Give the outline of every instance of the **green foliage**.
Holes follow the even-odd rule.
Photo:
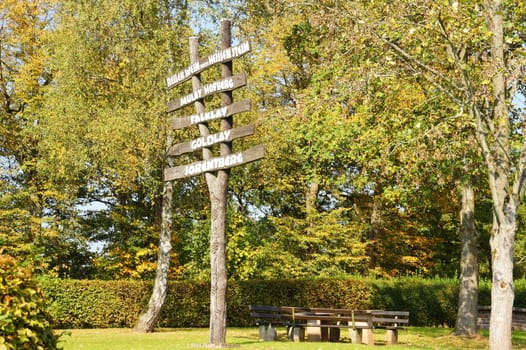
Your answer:
[[[54,206],[50,204],[45,212],[44,205],[52,195],[45,183],[45,178],[36,172],[38,156],[38,145],[41,138],[38,129],[38,111],[41,107],[44,86],[50,81],[44,66],[43,53],[46,42],[46,29],[51,21],[52,1],[37,0],[30,3],[13,0],[5,0],[0,3],[0,135],[1,142],[0,149],[0,244],[5,247],[5,252],[25,261],[33,260],[33,266],[45,267],[41,254],[43,250],[35,248],[40,239],[45,242],[45,238],[55,232],[44,229],[48,218],[54,214]]]
[[[458,299],[458,281],[451,279],[424,279],[411,277],[385,281],[379,280],[374,283],[372,295],[372,302],[375,307],[382,309],[392,309],[411,310],[410,320],[412,325],[421,325],[444,326],[453,327],[456,320],[456,314]]]
[[[377,279],[357,277],[325,278],[264,280],[230,281],[228,289],[228,326],[248,326],[253,324],[248,311],[248,305],[252,304],[370,309],[405,310],[410,312],[410,325],[415,326],[444,326],[453,327],[455,323],[458,298],[458,280],[453,279],[409,277],[393,279]],[[136,281],[84,281],[49,279],[41,282],[46,293],[53,302],[51,311],[57,328],[92,328],[133,327],[139,314],[146,306],[151,290],[151,283]],[[209,283],[183,281],[170,283],[167,297],[157,327],[207,327],[209,320]],[[518,280],[515,286],[517,297],[515,303],[515,307],[525,307],[526,280]],[[488,281],[482,281],[480,288],[480,305],[490,305],[490,294],[491,286]]]
[[[385,21],[398,29],[391,34],[400,35],[403,24],[384,10],[403,11],[397,4],[323,1],[309,3],[294,1],[294,6],[286,6],[280,1],[261,3],[249,0],[247,8],[249,15],[244,25],[254,37],[258,51],[254,63],[258,68],[251,76],[258,93],[255,97],[262,106],[262,138],[270,148],[266,161],[255,175],[266,186],[257,186],[258,199],[248,198],[266,214],[265,219],[271,224],[268,242],[271,250],[287,252],[287,258],[268,256],[266,261],[287,267],[280,271],[273,271],[273,277],[307,276],[311,274],[358,273],[386,276],[417,274],[454,276],[458,265],[458,197],[456,186],[461,177],[466,149],[472,149],[472,142],[461,140],[459,118],[451,118],[459,109],[419,77],[408,73],[393,54],[386,54],[386,46],[374,31]],[[407,11],[420,9],[408,5]],[[447,146],[448,152],[440,151]]]
[[[46,65],[53,77],[53,83],[47,86],[40,115],[39,128],[44,138],[39,145],[38,171],[48,178],[48,187],[60,189],[63,197],[53,199],[64,206],[64,210],[49,223],[59,236],[80,249],[96,242],[101,254],[85,254],[85,271],[64,268],[72,257],[59,255],[52,262],[61,277],[96,278],[152,278],[155,270],[158,236],[160,229],[160,197],[162,185],[162,171],[166,163],[165,152],[169,119],[165,117],[165,77],[183,54],[177,38],[185,36],[187,29],[185,25],[186,5],[178,1],[91,1],[81,2],[64,0],[55,13],[55,21],[46,50]],[[46,253],[57,253],[50,248]],[[95,207],[101,210],[86,209]]]
[[[15,350],[22,349],[49,350],[57,349],[58,336],[53,333],[51,315],[47,310],[47,302],[42,291],[32,279],[29,270],[20,266],[11,256],[0,254],[0,350],[6,350],[11,349]]]
[[[421,76],[412,74],[386,48],[382,35],[400,38],[425,62],[432,64],[435,57],[425,52],[431,46],[446,68],[451,67],[445,47],[426,37],[437,21],[417,22],[434,14],[425,12],[425,2],[405,7],[396,3],[339,1],[248,1],[217,4],[190,1],[64,0],[51,12],[47,1],[34,2],[40,6],[26,9],[21,1],[8,0],[1,3],[8,10],[5,23],[14,31],[2,31],[8,55],[20,45],[24,59],[9,56],[16,70],[3,68],[3,86],[17,87],[3,105],[1,135],[6,140],[0,155],[6,157],[0,189],[0,242],[15,254],[44,257],[50,272],[66,278],[149,279],[154,275],[160,222],[160,198],[169,118],[164,114],[166,102],[165,75],[187,65],[190,11],[219,18],[219,12],[242,14],[234,25],[236,39],[248,39],[253,47],[252,53],[236,61],[236,70],[249,72],[249,87],[235,93],[252,99],[253,111],[236,116],[236,124],[256,121],[259,132],[253,137],[235,141],[239,150],[252,143],[265,143],[269,154],[265,160],[232,170],[228,251],[228,273],[235,280],[364,274],[383,276],[418,274],[455,276],[457,268],[457,192],[459,150],[473,149],[472,144],[458,140],[462,135],[457,108]],[[192,178],[176,184],[175,247],[171,276],[201,280],[209,275],[208,251],[209,223],[206,193],[202,179]],[[470,14],[466,6],[457,15],[434,3],[453,33],[463,29],[462,16]],[[469,48],[478,48],[487,35],[476,16],[467,36]],[[217,49],[217,36],[209,23],[201,29],[203,55]],[[394,15],[387,21],[389,13],[405,13],[408,25],[415,27],[408,31]],[[78,209],[95,204],[103,209],[96,211]],[[180,163],[195,160],[196,154],[178,159]],[[215,71],[203,73],[205,79],[215,79]],[[102,249],[97,253],[89,251],[92,242]],[[189,87],[189,82],[173,93],[174,97]],[[517,18],[525,11],[523,5],[517,5]],[[458,44],[466,38],[456,35],[453,39]],[[190,113],[191,107],[174,116]]]
[[[232,169],[228,250],[228,272],[233,280],[267,279],[360,274],[375,276],[434,275],[455,277],[458,267],[458,205],[456,186],[465,178],[466,166],[477,179],[484,176],[465,115],[451,99],[461,99],[469,89],[458,89],[449,97],[450,87],[463,86],[461,70],[480,83],[477,95],[486,98],[490,91],[486,70],[488,33],[478,2],[460,2],[457,9],[449,2],[321,1],[314,2],[273,0],[214,3],[207,11],[213,18],[239,4],[236,36],[250,40],[254,52],[237,61],[249,74],[250,86],[237,94],[252,98],[253,112],[236,116],[236,120],[256,121],[259,130],[254,137],[236,141],[236,147],[265,142],[269,154],[264,161]],[[40,264],[61,277],[111,279],[115,278],[148,279],[154,275],[159,227],[160,193],[169,119],[165,116],[165,75],[187,65],[188,5],[199,14],[205,2],[105,0],[63,1],[51,12],[48,1],[36,1],[28,8],[25,1],[7,0],[1,3],[2,86],[12,93],[0,94],[1,179],[0,186],[0,244],[12,254],[46,260]],[[204,280],[209,274],[208,250],[209,222],[206,191],[200,177],[176,183],[175,248],[172,277]],[[509,0],[511,22],[505,33],[510,48],[520,48],[525,4]],[[517,239],[517,276],[524,276],[525,241],[521,214]],[[211,53],[218,45],[212,29],[203,28],[202,53]],[[397,54],[396,45],[430,69],[424,69],[414,61]],[[80,205],[103,204],[99,212],[78,210]],[[84,321],[86,326],[112,320],[106,315]],[[481,223],[489,222],[492,212],[486,208],[478,214]],[[486,183],[479,180],[478,198],[487,198]],[[102,243],[101,255],[89,251],[90,242]],[[461,65],[455,66],[454,54],[463,54]],[[487,262],[490,248],[484,243],[482,254]],[[120,319],[106,322],[119,325],[130,321]],[[180,163],[196,159],[194,155],[179,159]],[[517,126],[521,123],[520,112],[514,111]],[[490,274],[486,261],[481,272]],[[207,71],[205,79],[216,77]]]
[[[171,327],[174,325],[179,325],[176,327],[206,327],[209,325],[210,305],[210,284],[205,282],[178,282],[169,284],[169,289],[167,297],[161,313],[161,317],[158,323],[158,327]]]
[[[150,292],[146,283],[136,283],[129,281],[99,281],[77,280],[43,279],[41,283],[49,298],[52,302],[51,311],[55,320],[54,327],[59,328],[100,328],[123,327],[132,327],[135,323],[139,314],[146,303]]]
[[[361,238],[365,228],[359,223],[353,222],[351,210],[343,208],[324,212],[311,214],[308,221],[289,217],[272,219],[277,228],[274,239],[277,249],[282,252],[281,256],[274,256],[274,260],[281,259],[282,269],[280,273],[287,278],[311,276],[315,273],[319,276],[330,276],[346,274],[356,274],[365,273],[368,268],[368,258],[365,253],[367,245]]]
[[[522,278],[526,277],[526,205],[521,205],[518,210],[517,225],[517,230],[516,239],[515,250],[514,254],[516,261],[514,268],[514,275],[518,278]]]
[[[178,240],[174,248],[180,258],[181,272],[177,277],[180,278],[183,276],[192,280],[206,280],[210,274],[209,241],[210,233],[210,220],[206,217],[200,220],[192,217],[190,213],[187,217],[177,217],[174,221],[175,232],[177,232]],[[195,212],[197,208],[188,209],[189,213]]]

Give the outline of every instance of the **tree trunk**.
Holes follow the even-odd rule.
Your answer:
[[[492,299],[490,319],[490,330],[489,349],[494,350],[512,350],[512,312],[514,297],[513,274],[514,241],[516,229],[516,220],[518,207],[523,194],[524,170],[522,158],[514,171],[521,176],[514,177],[511,168],[510,124],[507,104],[504,49],[503,17],[505,10],[502,0],[486,0],[488,26],[492,33],[491,49],[492,83],[494,99],[493,124],[494,149],[490,151],[494,157],[486,157],[494,209],[493,230],[490,240],[492,259]],[[511,190],[510,182],[514,178],[515,181]]]
[[[317,205],[319,189],[320,184],[316,181],[311,181],[313,182],[308,183],[305,193],[305,200],[306,220],[310,230],[314,225],[314,220],[318,211],[318,205]]]
[[[454,335],[472,337],[476,335],[478,330],[477,324],[478,312],[479,277],[478,254],[478,243],[479,233],[476,228],[474,215],[475,205],[474,190],[469,182],[462,187],[462,206],[460,214],[461,230],[461,252],[460,275],[459,299],[456,324]]]
[[[228,186],[230,169],[217,171],[217,175],[210,173],[204,173],[210,196],[211,206],[210,258],[211,270],[209,343],[217,347],[226,346],[227,299],[226,301],[227,287],[226,248],[226,217]],[[230,22],[226,20],[221,20],[221,37],[223,49],[231,46],[231,37]],[[190,37],[190,62],[194,63],[199,61],[199,43],[197,37]],[[232,77],[232,62],[222,63],[222,78]],[[220,155],[225,156],[232,153],[231,142],[225,142],[220,144]],[[232,92],[228,91],[221,94],[222,106],[233,104]],[[221,119],[221,131],[233,128],[233,117]],[[195,91],[201,87],[201,76],[197,74],[192,77],[192,86]],[[203,99],[195,102],[196,113],[202,113],[206,110]],[[210,131],[207,123],[200,123],[199,128],[201,136],[209,135]],[[203,160],[212,158],[212,153],[209,148],[203,148]]]
[[[173,183],[170,181],[164,182],[162,208],[162,223],[159,247],[158,259],[156,276],[152,293],[149,302],[147,311],[140,316],[135,329],[140,332],[154,332],[154,326],[160,315],[161,310],[164,303],[167,291],[168,281],[168,274],[170,262],[171,245],[172,225],[173,189]]]
[[[492,255],[492,278],[491,301],[490,328],[490,349],[495,350],[512,350],[512,313],[514,298],[513,269],[514,245],[514,239],[516,228],[516,210],[510,210],[506,218],[506,222],[498,223],[495,219],[493,233],[490,239],[490,243]]]
[[[375,241],[381,238],[382,219],[382,215],[383,205],[381,195],[375,194],[372,198],[370,222],[370,227],[368,231],[368,239],[371,241]]]
[[[210,194],[211,206],[211,231],[210,248],[211,270],[210,313],[210,328],[209,343],[217,346],[226,345],[227,299],[226,301],[227,287],[226,246],[226,217],[228,194],[228,185],[230,174],[230,169],[218,171],[217,177],[213,177],[210,173],[206,177]],[[225,49],[231,46],[231,32],[230,21],[222,19],[221,24],[221,36],[222,48]],[[221,65],[222,73],[222,78],[227,78],[233,75],[233,66],[231,61]],[[231,91],[221,93],[222,106],[227,106],[233,103],[233,96]],[[221,119],[221,131],[232,129],[233,125],[233,118],[230,117]],[[220,144],[220,153],[222,157],[232,153],[232,147],[230,142]]]
[[[379,266],[378,262],[379,258],[382,254],[383,250],[379,247],[382,240],[382,218],[383,204],[382,199],[380,194],[384,190],[380,186],[372,197],[371,209],[370,216],[370,226],[368,230],[368,245],[369,267],[371,271],[377,270]]]
[[[226,345],[226,334],[227,304],[226,298],[227,286],[226,257],[226,211],[228,176],[227,171],[221,171],[216,180],[214,188],[210,188],[211,210],[212,215],[211,220],[210,254],[211,274],[210,307],[210,326],[209,343],[218,346]]]

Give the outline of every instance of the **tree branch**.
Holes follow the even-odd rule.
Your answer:
[[[473,103],[470,112],[476,124],[476,137],[482,152],[486,165],[488,169],[490,188],[494,201],[500,198],[497,192],[497,183],[494,175],[497,171],[497,169],[491,148],[488,143],[487,136],[487,132],[484,126],[484,119],[480,111],[475,103]],[[495,217],[499,223],[505,222],[505,214],[503,208],[502,203],[494,203],[493,207]]]
[[[437,20],[443,37],[446,41],[448,47],[458,71],[460,71],[462,76],[462,80],[464,87],[461,91],[466,91],[468,94],[468,101],[473,101],[474,97],[474,89],[470,79],[468,73],[464,67],[458,54],[458,50],[451,40],[444,23],[439,15],[438,20]]]
[[[415,58],[398,45],[385,38],[381,37],[380,35],[376,34],[379,39],[386,44],[399,55],[399,56],[423,69],[425,71],[436,77],[441,81],[446,81],[456,90],[460,92],[464,92],[464,89],[460,87],[437,70]],[[464,105],[464,102],[456,97],[450,90],[438,82],[424,74],[423,77],[441,91],[451,98],[450,99],[459,105]]]

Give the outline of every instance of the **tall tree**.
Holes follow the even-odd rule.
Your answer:
[[[491,60],[486,61],[484,54],[490,46],[495,50],[495,41],[490,45],[488,32],[484,28],[492,28],[492,39],[501,32],[484,24],[481,3],[463,4],[456,2],[433,3],[427,2],[405,2],[389,3],[379,1],[366,3],[355,2],[342,11],[344,4],[337,2],[336,6],[344,15],[336,18],[343,18],[347,23],[341,27],[359,31],[350,39],[359,44],[363,42],[389,52],[381,57],[366,49],[365,63],[355,63],[363,69],[367,63],[383,62],[388,68],[384,69],[380,66],[372,67],[376,75],[384,73],[383,78],[375,81],[385,89],[394,86],[388,83],[390,74],[399,74],[398,78],[413,80],[421,83],[427,96],[438,98],[443,107],[448,106],[453,116],[436,114],[444,120],[458,120],[450,125],[469,129],[470,122],[480,127],[471,129],[471,137],[477,137],[482,148],[488,171],[495,205],[499,205],[496,196],[500,192],[500,203],[505,198],[514,198],[509,192],[507,197],[496,189],[500,183],[501,188],[511,180],[510,175],[516,175],[511,169],[521,171],[520,163],[510,168],[511,163],[501,163],[505,160],[510,162],[519,150],[511,148],[507,138],[512,135],[507,110],[503,107],[504,103],[493,105],[487,101],[498,101],[496,96],[505,97],[503,92],[492,97],[488,92],[492,90],[502,90],[497,83],[504,84],[504,59],[495,63],[495,58],[504,55],[491,55]],[[506,28],[512,28],[506,37],[510,43],[516,42],[520,15],[516,15]],[[370,108],[378,114],[378,106],[386,107],[378,98]],[[510,2],[515,14],[523,12],[517,2]],[[492,86],[485,82],[485,76],[496,76]],[[475,317],[471,317],[470,333],[476,331]],[[476,315],[476,304],[470,303],[470,315]],[[493,15],[498,14],[502,17],[504,7],[497,6],[500,10],[493,10]],[[493,253],[506,250],[494,243]],[[336,30],[335,21],[329,21],[329,29]],[[498,15],[496,20],[491,19],[490,24],[499,27]],[[409,136],[407,140],[393,138],[404,144],[413,138]],[[469,271],[477,271],[472,266],[462,265]],[[508,335],[495,330],[504,340]],[[516,185],[519,190],[522,185],[520,176]],[[498,242],[499,235],[493,235],[492,242]],[[493,119],[496,111],[501,113],[500,118]],[[500,208],[495,214],[510,212]],[[502,230],[499,224],[494,227],[494,232]],[[511,212],[516,212],[517,205],[511,205]],[[513,242],[508,235],[502,242]],[[333,3],[327,4],[321,8],[332,8]],[[515,44],[508,47],[517,49],[522,47]],[[502,223],[503,216],[494,223]],[[507,279],[501,286],[508,287]],[[385,109],[395,115],[394,110]],[[497,276],[508,276],[502,272]],[[408,128],[401,128],[404,134]],[[464,220],[473,216],[465,215]],[[427,106],[433,105],[423,100]],[[465,121],[466,115],[472,118]],[[441,126],[445,123],[438,119]],[[486,9],[493,9],[486,4]],[[517,199],[522,196],[517,192]],[[386,96],[392,96],[390,91]],[[471,277],[476,278],[476,272]]]
[[[381,264],[394,274],[424,266],[430,271],[429,264],[433,246],[442,239],[437,230],[453,226],[449,223],[429,220],[433,205],[448,203],[435,200],[413,200],[419,196],[436,196],[439,190],[451,197],[452,157],[436,151],[438,137],[448,137],[456,126],[454,122],[441,122],[444,111],[454,112],[450,105],[444,106],[431,99],[433,90],[417,79],[404,76],[392,56],[386,56],[376,37],[362,28],[358,19],[368,11],[350,2],[324,2],[312,3],[298,2],[297,6],[276,1],[251,3],[249,9],[266,20],[255,19],[246,26],[256,26],[256,41],[266,38],[258,52],[260,61],[254,66],[266,68],[254,72],[256,82],[260,78],[259,93],[265,96],[263,127],[268,127],[267,136],[272,137],[270,157],[276,157],[280,162],[269,162],[266,166],[278,168],[271,173],[280,173],[280,181],[265,195],[270,199],[272,193],[279,193],[286,201],[272,205],[272,214],[277,216],[278,232],[288,226],[288,247],[305,248],[305,254],[299,258],[298,266],[311,260],[305,258],[320,248],[319,252],[328,252],[330,247],[321,243],[333,232],[346,232],[325,226],[312,226],[316,210],[326,217],[318,222],[328,223],[327,215],[340,216],[334,220],[353,228],[349,230],[357,235],[356,250],[335,253],[342,257],[352,255],[362,263],[379,251],[371,261],[371,270]],[[399,242],[397,266],[387,257],[394,249],[378,249]],[[299,227],[308,228],[295,241],[290,242]],[[369,257],[360,258],[364,248],[363,240],[367,241]],[[353,224],[342,217],[343,212],[357,219]],[[452,209],[446,205],[443,209],[447,212],[437,218],[446,218]],[[429,221],[419,227],[413,224],[418,216],[418,222]],[[364,222],[363,216],[376,218],[370,222]],[[323,253],[310,255],[323,258]],[[352,235],[347,234],[348,243]]]
[[[436,89],[436,93],[443,94],[456,104],[465,125],[473,125],[471,129],[479,144],[489,178],[489,186],[492,196],[494,213],[493,232],[490,240],[492,252],[492,319],[490,327],[490,348],[511,348],[511,316],[513,301],[513,246],[518,206],[523,196],[524,182],[524,146],[518,135],[522,135],[522,126],[517,120],[522,120],[523,116],[515,116],[509,111],[515,91],[507,90],[517,86],[518,79],[514,71],[524,67],[524,60],[520,53],[523,49],[520,34],[520,26],[524,19],[524,3],[515,1],[494,1],[463,3],[454,1],[446,3],[409,3],[401,2],[383,8],[384,12],[371,30],[404,64],[408,71],[424,78]],[[419,38],[420,46],[410,46],[425,27],[425,36]],[[385,21],[381,19],[393,18],[395,12],[399,20]],[[402,33],[410,33],[405,39]]]
[[[176,63],[180,52],[178,36],[185,31],[183,14],[179,12],[181,1],[152,1],[139,4],[132,1],[93,1],[85,2],[62,1],[57,13],[57,19],[48,55],[49,66],[54,78],[54,84],[49,85],[41,122],[44,137],[40,149],[42,156],[39,166],[41,172],[47,174],[70,200],[76,206],[98,205],[99,210],[83,217],[73,216],[77,223],[73,228],[89,234],[89,240],[102,243],[102,253],[94,262],[100,266],[98,278],[137,278],[154,276],[156,248],[161,225],[162,170],[165,162],[167,119],[165,115],[165,87],[163,83],[171,61]]]
[[[515,233],[517,228],[517,213],[526,190],[526,138],[522,128],[524,115],[520,115],[521,125],[517,125],[510,121],[510,102],[515,91],[508,86],[516,86],[513,81],[513,65],[523,71],[526,66],[524,56],[514,56],[509,44],[505,44],[506,37],[517,43],[523,52],[522,39],[516,37],[517,31],[505,33],[506,23],[514,29],[513,22],[506,21],[513,11],[520,9],[524,17],[525,4],[521,2],[504,4],[502,0],[487,0],[486,5],[488,28],[491,32],[491,37],[489,71],[492,77],[492,86],[493,98],[488,101],[492,107],[484,109],[476,105],[470,110],[477,126],[477,137],[488,168],[490,188],[492,193],[494,213],[493,231],[490,241],[492,252],[492,306],[490,320],[490,349],[512,349],[511,335],[512,311],[514,298],[513,275]],[[517,131],[523,138],[515,141],[513,136]]]
[[[19,1],[5,0],[0,5],[0,178],[0,215],[2,223],[0,227],[0,241],[4,251],[15,256],[22,261],[28,258],[42,256],[35,251],[37,242],[46,243],[46,236],[56,233],[51,229],[46,229],[45,221],[54,215],[53,205],[47,201],[55,195],[47,186],[46,179],[38,174],[37,165],[39,157],[38,145],[41,140],[38,130],[39,124],[38,111],[42,105],[42,89],[51,79],[44,66],[43,51],[52,15],[52,1]]]
[[[272,273],[279,275],[300,276],[315,273],[333,274],[336,270],[342,273],[358,272],[366,270],[365,246],[362,241],[363,224],[355,220],[355,210],[342,205],[341,187],[343,175],[341,157],[345,152],[346,133],[337,113],[309,110],[322,99],[315,100],[306,108],[302,94],[306,94],[313,74],[320,63],[314,52],[316,44],[308,41],[310,34],[314,39],[318,33],[305,19],[302,6],[290,6],[280,1],[272,3],[253,2],[248,6],[254,14],[250,23],[246,23],[243,29],[260,35],[253,35],[257,61],[253,63],[252,77],[258,89],[255,96],[262,110],[261,126],[267,147],[270,161],[262,165],[257,175],[277,179],[272,185],[251,190],[253,194],[244,198],[249,202],[255,201],[272,224],[273,239],[266,240],[272,247],[261,247],[261,255],[267,249],[286,251],[295,259],[278,263],[279,256],[268,257],[269,265],[286,266],[286,270]],[[311,91],[320,87],[315,84]],[[272,204],[261,203],[262,200]],[[330,262],[338,261],[338,265]]]

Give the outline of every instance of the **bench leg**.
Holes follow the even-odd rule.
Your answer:
[[[352,328],[349,330],[350,332],[351,343],[356,344],[361,344],[362,342],[362,329],[352,329]]]
[[[266,333],[266,325],[260,325],[259,328],[259,339],[260,341],[264,341],[264,340]]]
[[[328,329],[323,327],[317,326],[321,324],[322,323],[318,320],[310,320],[308,321],[307,334],[307,340],[310,341],[318,342],[323,341],[328,341]]]
[[[373,329],[371,328],[366,328],[362,330],[363,342],[364,343],[368,345],[374,345],[374,338]]]
[[[330,328],[329,331],[329,341],[332,342],[339,342],[340,338],[340,329],[338,328]]]
[[[394,345],[398,343],[398,330],[396,329],[387,329],[387,345]]]
[[[327,341],[329,340],[329,329],[327,328],[320,328],[321,332],[322,341],[326,342]]]
[[[288,339],[293,341],[296,342],[303,342],[305,338],[305,329],[302,327],[288,327]]]
[[[268,324],[270,325],[260,325],[259,328],[259,340],[262,341],[273,341],[277,340],[277,333],[276,328],[271,325],[273,324]]]

